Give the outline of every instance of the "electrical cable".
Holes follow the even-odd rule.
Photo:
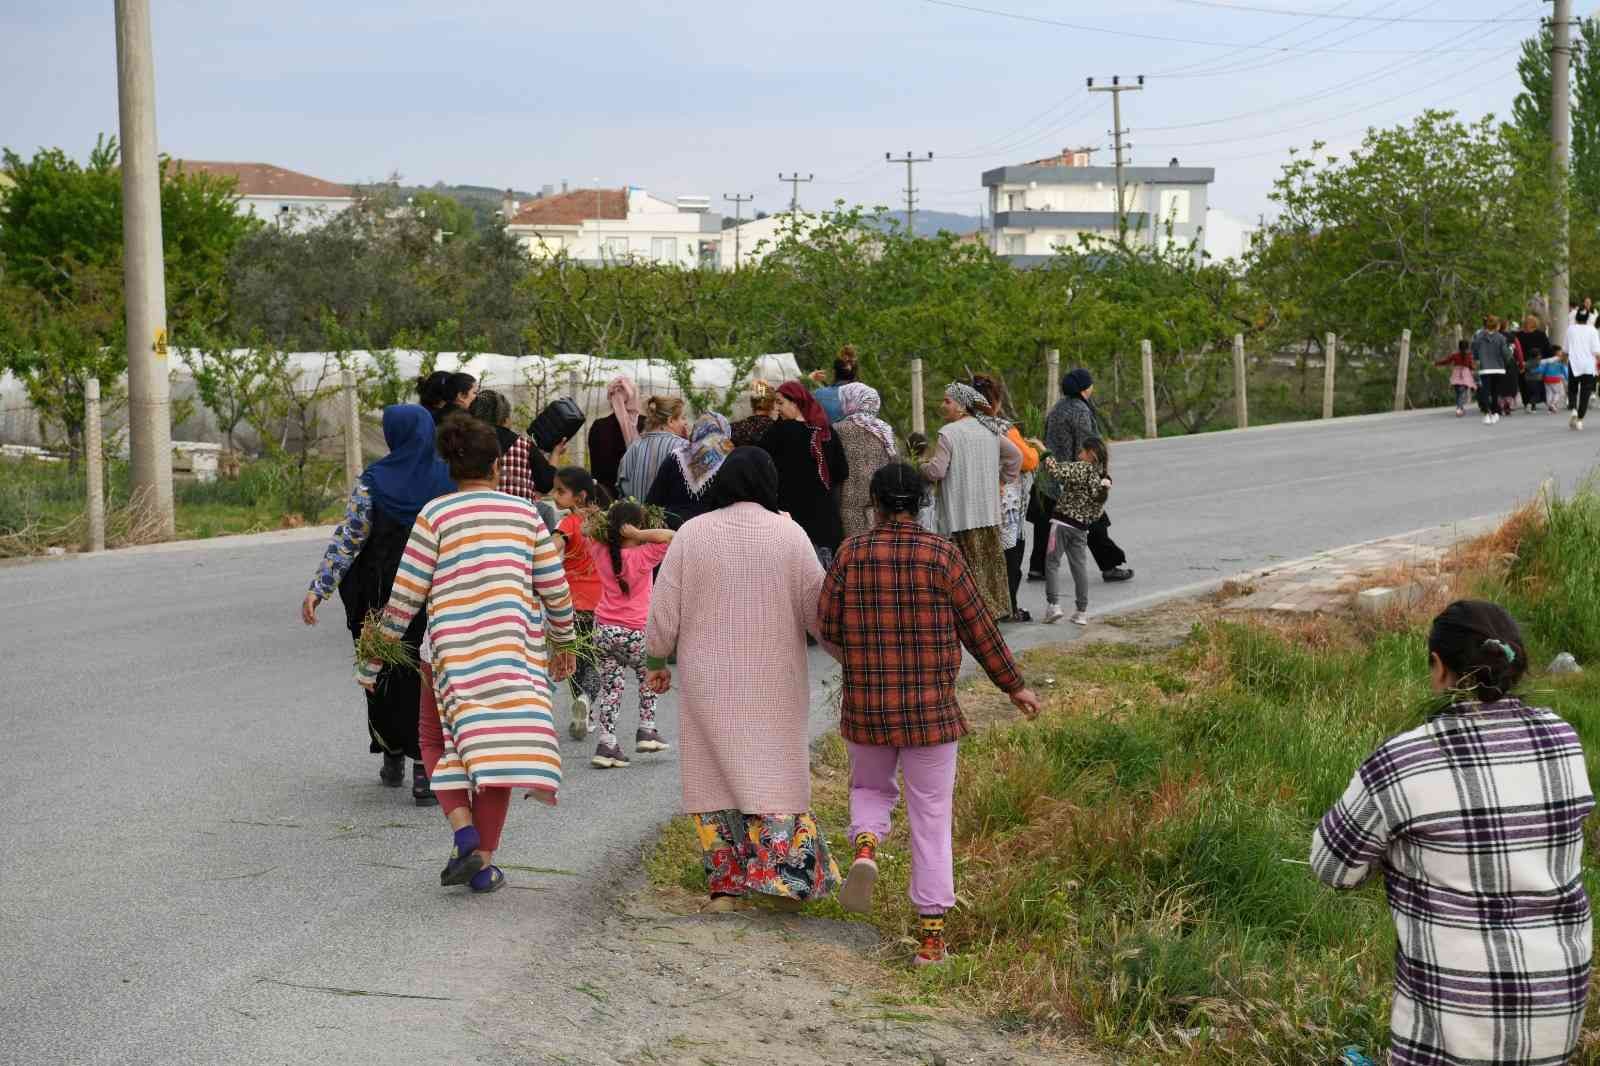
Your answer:
[[[1371,15],[1343,15],[1291,10],[1224,2],[1220,0],[1175,0],[1173,2],[1195,6],[1241,12],[1324,19],[1336,19],[1344,21],[1381,21],[1387,23],[1466,24],[1479,25],[1521,21],[1520,19],[1498,18],[1415,18],[1405,17],[1395,18]]]

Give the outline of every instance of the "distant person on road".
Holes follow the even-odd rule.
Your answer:
[[[1558,346],[1553,348],[1551,357],[1542,362],[1540,369],[1544,386],[1547,410],[1552,414],[1566,407],[1567,356],[1564,349]]]
[[[1020,623],[1032,621],[1031,614],[1020,607],[1017,597],[1022,577],[1023,558],[1026,552],[1026,539],[1023,532],[1028,504],[1041,456],[1035,446],[1024,438],[1016,423],[1004,417],[1008,399],[1004,383],[998,376],[976,375],[971,383],[985,398],[988,410],[979,412],[974,416],[993,432],[1006,438],[1021,454],[1020,474],[1015,480],[1004,482],[1001,489],[1001,545],[1006,566],[1010,613],[1000,620]]]
[[[428,410],[437,425],[449,414],[469,409],[478,395],[478,382],[472,375],[458,372],[435,371],[417,380],[417,388],[420,404]]]
[[[369,612],[382,609],[388,601],[417,513],[430,501],[456,490],[448,468],[436,450],[434,420],[423,406],[405,404],[384,408],[382,423],[389,454],[368,466],[353,485],[343,518],[338,523],[304,599],[301,616],[305,625],[315,625],[317,608],[338,590],[352,639],[359,637]],[[406,757],[413,759],[412,794],[418,806],[435,803],[418,741],[418,713],[422,683],[416,671],[387,666],[379,677],[379,684],[365,693],[371,753],[383,754],[379,781],[391,788],[403,783]],[[400,638],[413,657],[418,654],[426,630],[427,614],[421,610]]]
[[[669,656],[681,655],[679,715],[682,802],[696,829],[711,895],[706,910],[716,913],[734,910],[742,900],[760,897],[790,908],[831,895],[839,883],[839,873],[811,809],[807,635],[815,632],[823,570],[804,531],[779,512],[778,471],[768,453],[747,446],[730,452],[709,491],[714,508],[687,523],[667,551],[652,600],[645,640],[651,691],[664,694],[672,685]]]
[[[1576,323],[1569,328],[1565,346],[1575,395],[1575,409],[1568,422],[1571,429],[1581,432],[1590,400],[1594,393],[1596,383],[1597,359],[1600,355],[1600,333],[1586,311],[1580,310]]]
[[[840,350],[833,364],[833,385],[822,385],[826,378],[824,371],[817,370],[808,375],[810,381],[820,386],[813,394],[825,413],[830,424],[838,421],[845,416],[839,396],[840,386],[858,380],[857,352],[853,345],[846,344]]]
[[[1552,343],[1538,316],[1530,313],[1524,317],[1521,329],[1513,333],[1513,341],[1522,365],[1522,399],[1525,410],[1533,410],[1546,403],[1543,374],[1539,367],[1552,355]]]
[[[839,498],[843,536],[847,538],[871,528],[875,514],[870,497],[870,481],[873,473],[897,457],[895,436],[892,428],[879,417],[881,399],[877,389],[857,381],[841,385],[838,391],[843,417],[832,424],[846,458],[849,474],[840,489]]]
[[[805,530],[824,568],[830,565],[843,537],[837,494],[850,473],[849,463],[839,438],[812,394],[798,381],[789,381],[778,387],[776,402],[777,419],[762,437],[758,445],[772,457],[779,476],[780,508]]]
[[[641,435],[646,424],[640,405],[639,390],[632,378],[626,375],[618,375],[607,384],[607,399],[612,412],[592,422],[588,434],[588,453],[590,470],[600,484],[613,497],[617,495],[618,470],[626,451]]]
[[[552,682],[564,681],[573,672],[573,609],[559,549],[532,504],[498,491],[499,444],[489,427],[467,415],[453,415],[439,428],[438,443],[458,490],[426,503],[417,516],[405,548],[405,568],[396,577],[380,628],[391,639],[409,630],[414,618],[426,611],[430,652],[422,661],[424,696],[419,718],[424,759],[430,766],[431,785],[454,832],[453,849],[440,876],[442,886],[467,884],[478,894],[496,891],[506,882],[503,871],[492,864],[513,789],[521,789],[554,807],[561,778],[561,758],[552,715]],[[357,682],[371,691],[379,678],[379,663],[374,659],[357,667]]]
[[[1047,415],[1045,442],[1058,463],[1075,462],[1089,438],[1106,439],[1107,435],[1101,432],[1098,415],[1091,401],[1095,385],[1088,369],[1078,368],[1065,375],[1061,383],[1063,396]],[[1135,572],[1126,565],[1126,554],[1109,536],[1110,514],[1105,512],[1089,531],[1088,547],[1105,582],[1131,581]]]
[[[1317,878],[1336,889],[1354,888],[1381,866],[1398,938],[1389,1061],[1396,1063],[1567,1063],[1579,1040],[1588,995],[1593,951],[1591,907],[1584,885],[1584,820],[1594,806],[1583,748],[1573,727],[1548,709],[1529,706],[1513,694],[1528,668],[1528,651],[1517,625],[1501,607],[1483,601],[1456,601],[1434,619],[1427,643],[1433,690],[1450,698],[1420,725],[1384,742],[1362,765],[1313,835],[1309,859]]]
[[[840,901],[848,911],[867,913],[878,872],[877,849],[888,832],[898,798],[897,771],[904,776],[911,841],[910,899],[920,915],[918,967],[945,962],[944,914],[956,903],[951,836],[958,741],[970,731],[955,696],[964,646],[996,686],[1030,719],[1039,713],[1039,700],[1028,688],[962,553],[950,541],[921,527],[917,518],[927,495],[927,483],[915,466],[897,461],[878,470],[870,487],[879,513],[874,529],[847,541],[821,587],[821,636],[839,649],[843,685],[840,730],[850,754],[850,836],[855,854]]]
[[[618,498],[632,498],[641,502],[646,498],[663,463],[685,444],[689,429],[683,398],[653,395],[645,404],[645,432],[629,446],[620,463],[618,475]]]
[[[751,411],[749,416],[732,423],[730,435],[735,447],[756,446],[775,420],[773,416],[777,397],[776,389],[765,379],[755,379],[751,384],[749,400]]]
[[[1483,327],[1475,332],[1470,342],[1470,350],[1476,364],[1479,383],[1478,398],[1485,425],[1493,425],[1500,420],[1503,402],[1507,408],[1516,388],[1516,379],[1508,370],[1515,364],[1508,340],[1499,328],[1499,319],[1493,315],[1485,315]]]
[[[1455,396],[1457,417],[1464,417],[1466,409],[1466,405],[1477,385],[1473,369],[1474,364],[1469,341],[1463,338],[1458,344],[1458,350],[1436,361],[1435,366],[1447,366],[1451,368],[1449,382]]]
[[[1047,611],[1042,621],[1051,625],[1065,616],[1060,601],[1060,565],[1064,558],[1068,564],[1074,585],[1075,609],[1070,621],[1082,627],[1088,624],[1089,585],[1087,534],[1103,512],[1111,486],[1107,446],[1099,438],[1090,438],[1085,442],[1076,462],[1062,464],[1051,457],[1045,459],[1046,470],[1058,489],[1051,526],[1046,573]]]

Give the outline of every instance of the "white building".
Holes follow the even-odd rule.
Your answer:
[[[784,212],[765,217],[746,221],[736,227],[730,227],[722,231],[722,269],[727,270],[752,266],[759,262],[774,250],[781,240],[792,234],[802,238],[817,223],[819,216],[804,212],[793,213]]]
[[[1219,263],[1230,260],[1241,261],[1251,246],[1259,230],[1256,225],[1240,217],[1213,206],[1206,211],[1203,239],[1203,248],[1210,261]]]
[[[172,159],[170,168],[192,174],[202,173],[235,179],[240,211],[286,229],[299,230],[312,227],[355,204],[355,189],[351,186],[332,182],[269,164],[224,162]]]
[[[1046,262],[1060,247],[1077,247],[1081,234],[1114,239],[1118,233],[1117,178],[1115,167],[1089,165],[1089,151],[1081,149],[1016,166],[1004,166],[983,173],[982,182],[989,192],[992,250],[1021,266]],[[1123,209],[1130,238],[1149,245],[1172,243],[1184,246],[1201,234],[1208,212],[1208,188],[1216,176],[1213,168],[1180,167],[1175,160],[1167,167],[1123,167]]]
[[[683,268],[718,267],[722,254],[721,215],[711,211],[709,196],[681,196],[674,202],[655,197],[643,189],[631,187],[623,189],[594,189],[570,191],[520,204],[510,200],[503,206],[508,232],[517,237],[535,259],[564,253],[573,260],[592,265],[632,260],[675,264]]]

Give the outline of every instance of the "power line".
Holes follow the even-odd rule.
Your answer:
[[[1482,18],[1424,18],[1392,17],[1372,15],[1343,15],[1229,3],[1222,0],[1175,0],[1175,2],[1195,6],[1241,12],[1322,19],[1333,19],[1350,22],[1359,21],[1377,21],[1389,23],[1466,24],[1477,25],[1525,21],[1523,19],[1502,17]]]
[[[1212,41],[1120,30],[1029,15],[949,0],[920,0],[927,4],[1083,32],[1183,45],[1236,49],[1244,46],[1232,41]],[[1361,54],[1403,56],[1429,53],[1433,49],[1295,49],[1260,46],[1259,50],[1271,52],[1293,52],[1297,54],[1335,54],[1354,55]],[[1503,46],[1485,46],[1458,50],[1462,52],[1503,52]]]
[[[1224,54],[1184,65],[1162,73],[1163,77],[1183,76],[1183,72],[1191,71],[1199,67],[1206,67],[1212,64],[1230,61],[1232,57],[1240,55],[1271,42],[1296,33],[1318,20],[1314,18],[1308,18],[1302,24],[1291,26],[1249,44],[1242,45]],[[1334,11],[1350,6],[1356,0],[1344,0],[1335,7]],[[1324,35],[1316,35],[1296,44],[1302,47]],[[1194,76],[1206,76],[1202,74]]]

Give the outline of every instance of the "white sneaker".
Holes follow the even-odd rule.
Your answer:
[[[1576,430],[1579,428],[1579,422],[1576,414],[1574,414],[1569,417],[1569,429]]]
[[[1483,417],[1483,425],[1492,425],[1494,422],[1494,416],[1491,414],[1485,414]]]
[[[1574,424],[1573,428],[1577,431],[1582,431],[1583,427],[1583,423],[1582,420],[1577,420]]]
[[[1081,626],[1087,626],[1090,622],[1090,618],[1086,611],[1077,611],[1071,617],[1070,621],[1074,624]]]
[[[1052,624],[1060,621],[1065,615],[1064,609],[1056,604],[1048,605],[1042,620],[1043,624]]]
[[[590,701],[585,694],[581,694],[573,699],[571,707],[571,721],[569,725],[569,735],[576,740],[583,740],[588,734],[589,728]]]

